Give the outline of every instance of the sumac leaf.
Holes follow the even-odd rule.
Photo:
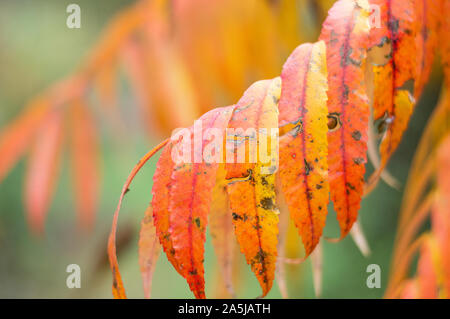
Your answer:
[[[328,120],[327,95],[327,77],[326,50],[324,42],[319,42],[315,44],[304,44],[298,47],[291,55],[285,64],[281,75],[282,81],[282,89],[279,104],[280,115],[279,120],[280,127],[291,125],[292,129],[280,138],[280,178],[283,192],[291,215],[302,239],[307,257],[319,242],[326,219],[329,192],[327,156],[328,158],[327,125]]]
[[[333,7],[324,23],[320,39],[325,41],[327,46],[328,86],[328,112],[338,120],[339,126],[328,133],[328,163],[331,198],[334,204],[341,230],[341,238],[345,236],[350,230],[357,217],[363,191],[367,146],[367,136],[369,116],[369,107],[367,93],[364,85],[369,26],[369,11],[367,1],[339,0]]]
[[[33,143],[31,153],[29,157],[24,190],[25,204],[28,220],[33,231],[39,234],[43,234],[44,228],[45,218],[48,211],[53,194],[59,172],[60,164],[61,149],[63,140],[63,129],[64,113],[58,110],[50,113],[40,127]]]
[[[189,143],[189,147],[192,147],[192,160],[187,163],[176,163],[171,174],[169,194],[169,227],[168,231],[173,244],[174,256],[182,276],[186,278],[191,289],[197,298],[205,298],[204,285],[204,270],[203,266],[204,252],[204,245],[206,238],[207,217],[210,209],[212,193],[216,180],[216,175],[219,164],[213,160],[205,161],[205,147],[208,143],[207,134],[208,129],[217,129],[216,133],[222,134],[217,140],[217,146],[222,147],[224,131],[232,114],[233,107],[214,109],[200,118],[191,130],[192,134],[189,141],[182,140],[181,143]],[[196,130],[197,123],[203,125]],[[196,137],[200,132],[202,136]],[[155,188],[154,192],[159,191]]]
[[[275,172],[277,168],[271,157],[267,163],[259,155],[255,163],[244,163],[226,164],[228,184],[227,189],[229,197],[235,231],[241,250],[244,254],[247,262],[256,276],[262,288],[264,297],[272,287],[275,272],[275,265],[277,253],[278,213],[275,198]],[[245,131],[255,129],[247,137],[237,133],[234,137],[234,155],[244,152],[247,144],[249,146],[248,157],[257,152],[261,156],[265,134],[270,134],[272,128],[278,128],[278,112],[277,105],[280,94],[281,79],[277,79],[256,82],[247,90],[237,104],[228,128],[241,129]],[[273,138],[269,138],[265,145],[272,145],[277,141]],[[278,156],[277,151],[272,150],[271,155]],[[265,133],[259,129],[266,129]],[[227,135],[228,140],[231,135]]]

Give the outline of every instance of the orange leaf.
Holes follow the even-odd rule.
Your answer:
[[[173,144],[171,140],[163,150],[157,163],[155,172],[153,177],[152,200],[153,213],[154,221],[158,237],[165,253],[166,253],[168,259],[177,271],[181,274],[181,270],[176,259],[174,257],[175,251],[174,251],[172,239],[169,233],[169,210],[168,212],[169,204],[169,188],[171,181],[171,175],[175,164],[172,160],[171,156]]]
[[[235,146],[233,155],[243,153],[247,143],[250,149],[248,153],[249,159],[246,163],[226,164],[227,178],[230,180],[227,187],[236,235],[241,249],[257,278],[262,288],[264,297],[272,287],[275,271],[275,266],[277,253],[278,213],[275,198],[275,168],[273,158],[269,158],[268,168],[264,166],[265,162],[260,155],[264,152],[262,139],[264,135],[260,129],[267,129],[266,134],[278,126],[278,115],[277,104],[280,94],[280,78],[269,81],[260,81],[253,84],[244,94],[236,106],[233,116],[228,127],[235,129],[240,128],[244,130],[244,137],[236,131],[234,137]],[[260,154],[256,162],[250,163],[250,157],[256,158],[255,150]],[[265,145],[275,146],[276,141],[272,139]],[[272,148],[271,155],[278,156],[278,149],[274,153]],[[248,129],[256,131],[247,132]],[[231,135],[226,135],[228,140]]]
[[[382,64],[374,67],[374,119],[378,120],[383,116],[381,128],[387,125],[387,131],[380,146],[381,160],[381,166],[373,175],[371,179],[378,179],[379,174],[385,167],[389,159],[397,147],[407,127],[415,101],[414,98],[407,98],[407,92],[412,96],[418,68],[418,59],[422,60],[421,67],[422,76],[426,76],[426,68],[431,67],[432,56],[426,52],[418,55],[417,43],[420,42],[420,37],[416,42],[416,37],[419,31],[422,20],[418,21],[416,15],[415,0],[394,1],[388,0],[372,0],[371,3],[380,7],[381,19],[381,28],[372,28],[370,34],[371,48],[386,46],[390,50],[382,58],[383,62],[377,60],[371,61],[375,64]],[[416,84],[417,89],[421,92],[423,80],[418,80]],[[421,49],[433,44],[432,39],[427,43],[422,45]],[[383,65],[387,55],[388,59],[387,63]]]
[[[305,44],[298,47],[291,55],[285,64],[281,75],[282,81],[282,89],[279,104],[280,113],[279,120],[279,126],[291,125],[293,128],[285,135],[280,138],[280,176],[282,187],[291,216],[301,235],[307,257],[318,243],[325,225],[329,193],[327,157],[328,153],[327,132],[327,78],[326,49],[323,41],[315,44]]]
[[[438,187],[437,198],[433,208],[432,217],[432,230],[440,250],[440,256],[442,264],[443,279],[446,296],[448,299],[450,296],[450,213],[450,137],[447,137],[442,143],[439,148],[437,158],[438,160],[437,165],[438,169],[437,176],[437,181]]]
[[[72,154],[71,158],[73,175],[73,183],[75,191],[77,211],[79,215],[79,224],[85,228],[89,228],[93,226],[97,205],[97,200],[99,196],[99,171],[98,162],[99,160],[97,136],[94,120],[86,105],[76,102],[73,106],[71,117],[72,123]]]
[[[144,294],[146,298],[150,298],[152,281],[153,275],[157,260],[159,256],[161,247],[158,240],[155,227],[153,221],[153,211],[151,205],[147,209],[144,217],[141,223],[141,227],[139,241],[139,261],[140,269],[143,281],[144,290]]]
[[[43,233],[45,218],[49,208],[55,185],[59,172],[61,151],[63,139],[63,128],[64,114],[58,110],[49,115],[41,126],[34,142],[28,163],[27,171],[25,181],[24,195],[29,224],[36,233]]]
[[[32,139],[39,127],[44,117],[47,113],[49,108],[49,103],[41,98],[31,103],[19,117],[0,132],[0,154],[3,154],[0,157],[0,183],[6,175],[23,154],[32,141]]]
[[[327,45],[328,83],[329,87],[328,96],[329,127],[328,142],[328,160],[331,195],[341,230],[341,238],[347,234],[356,220],[363,190],[367,147],[367,136],[369,116],[368,98],[364,84],[367,37],[369,30],[369,12],[367,1],[340,0],[331,9],[323,27],[320,39],[325,40]]]
[[[168,231],[173,244],[174,258],[182,276],[186,278],[191,289],[197,298],[205,298],[204,285],[204,270],[203,266],[204,252],[204,245],[206,238],[207,217],[210,209],[213,188],[216,181],[218,163],[214,161],[208,162],[206,157],[207,131],[211,129],[216,129],[223,135],[217,140],[222,147],[224,131],[232,114],[233,107],[216,108],[202,116],[190,130],[189,148],[193,147],[193,162],[175,164],[171,177],[169,192],[169,227]],[[180,143],[187,143],[184,139]],[[200,132],[203,136],[197,136]],[[197,128],[201,123],[201,127]]]

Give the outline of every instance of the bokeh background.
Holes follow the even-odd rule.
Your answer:
[[[158,142],[159,137],[150,136],[136,113],[135,101],[128,85],[122,84],[119,104],[125,129],[119,133],[97,113],[102,148],[101,183],[101,198],[95,228],[90,232],[81,231],[76,226],[75,210],[67,165],[63,165],[62,173],[46,224],[45,236],[37,237],[31,233],[26,222],[22,196],[25,163],[22,159],[0,185],[0,298],[111,298],[111,275],[106,255],[106,244],[114,210],[123,184],[130,170],[141,156]],[[0,6],[0,129],[17,116],[29,99],[65,76],[73,72],[97,42],[108,21],[121,10],[133,4],[133,0],[1,0]],[[381,182],[375,191],[361,203],[360,220],[372,251],[370,258],[364,258],[350,237],[337,244],[324,242],[323,281],[323,298],[381,298],[386,287],[402,192],[390,188]],[[137,244],[140,221],[151,198],[152,177],[157,157],[147,165],[136,179],[126,199],[119,221],[119,261],[128,297],[142,298],[143,294],[137,254]],[[417,108],[402,143],[389,165],[389,170],[404,186],[414,152],[425,124],[438,99],[442,74],[436,67],[430,82]],[[192,298],[187,285],[162,254],[158,262],[154,276],[152,296],[156,298]],[[310,261],[298,266],[287,266],[289,295],[294,298],[314,298]],[[255,278],[242,260],[243,267],[236,278],[238,297],[253,298],[261,293]],[[207,296],[215,296],[217,271],[214,253],[208,238],[205,259]],[[380,264],[382,272],[382,289],[369,289],[366,285],[366,267],[371,263]],[[66,8],[72,2],[81,6],[82,29],[67,29],[66,24]],[[79,264],[82,271],[81,289],[68,289],[66,285],[66,267],[70,264]],[[330,210],[325,235],[335,238],[339,231],[334,212]],[[267,298],[281,298],[279,288],[275,285]],[[220,105],[229,105],[234,101],[223,97]]]

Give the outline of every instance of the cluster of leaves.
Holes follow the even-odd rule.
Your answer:
[[[386,294],[386,298],[450,298],[450,206],[449,200],[450,188],[449,182],[450,178],[450,96],[448,92],[450,87],[450,45],[447,40],[440,44],[441,57],[445,75],[446,83],[441,96],[440,101],[427,125],[413,161],[403,199],[389,284]],[[439,38],[448,39],[450,35],[450,20],[443,18]],[[406,279],[418,250],[420,250],[420,256],[418,261],[414,278]],[[436,8],[444,11],[434,11],[436,16],[441,12],[450,12],[450,1],[444,1],[441,7]],[[414,239],[418,232],[431,218],[431,229]]]
[[[181,141],[177,139],[166,140],[147,154],[133,170],[124,186],[114,218],[108,248],[113,275],[113,295],[118,298],[126,297],[115,253],[115,242],[118,214],[125,194],[133,178],[149,158],[162,149],[154,177],[152,202],[146,213],[140,243],[140,260],[146,294],[149,295],[151,274],[161,245],[172,265],[187,281],[196,298],[205,298],[203,262],[206,228],[209,218],[211,235],[224,274],[229,274],[232,225],[240,248],[261,286],[263,297],[271,290],[276,271],[278,238],[284,236],[277,223],[289,213],[297,228],[305,249],[305,259],[312,253],[319,243],[325,223],[329,196],[333,202],[341,230],[340,240],[349,233],[357,218],[361,198],[373,189],[402,138],[417,100],[420,96],[428,79],[438,45],[438,37],[449,39],[444,12],[449,12],[448,1],[406,0],[338,0],[328,13],[317,43],[302,45],[296,48],[285,63],[280,77],[254,83],[234,105],[213,110],[200,117],[204,131],[213,127],[224,131],[228,128],[280,128],[279,170],[261,174],[262,162],[230,164],[174,163],[170,153]],[[372,129],[375,120],[379,122],[378,129],[381,136],[379,151],[381,157],[375,171],[366,184],[364,179],[368,143],[377,144]],[[381,15],[379,27],[371,23],[370,4],[379,6]],[[442,45],[442,58],[448,74],[449,51]],[[237,139],[235,153],[246,144]],[[211,141],[205,138],[200,143],[201,149]],[[193,147],[192,154],[202,151]],[[226,284],[230,287],[230,280],[225,278]]]
[[[151,136],[167,136],[174,128],[187,126],[196,118],[225,99],[236,100],[249,81],[275,75],[284,56],[300,42],[317,32],[317,22],[331,1],[273,1],[203,0],[178,1],[160,0],[139,0],[136,4],[118,15],[107,28],[97,46],[75,73],[31,100],[20,115],[0,131],[0,183],[19,160],[29,152],[28,167],[25,179],[24,198],[29,224],[36,233],[43,233],[45,220],[53,196],[66,143],[72,165],[73,185],[80,224],[87,228],[91,227],[95,218],[100,185],[99,163],[101,154],[98,135],[99,114],[111,124],[116,125],[122,116],[119,109],[119,82],[123,75],[133,90],[141,115]],[[312,8],[317,20],[297,23],[297,16],[310,16]],[[93,108],[97,105],[102,105],[98,111]]]
[[[285,63],[280,78],[257,82],[248,89],[236,105],[211,111],[202,116],[203,128],[280,128],[280,164],[278,174],[260,175],[262,164],[174,165],[169,154],[178,141],[167,140],[146,155],[132,172],[123,190],[119,205],[133,178],[145,162],[164,147],[154,178],[153,198],[142,224],[140,243],[140,262],[146,296],[150,295],[151,278],[161,245],[177,271],[186,278],[196,297],[204,297],[203,260],[205,230],[208,222],[225,285],[232,295],[231,266],[238,244],[258,279],[265,295],[271,288],[275,273],[283,296],[283,263],[303,261],[310,254],[317,259],[330,193],[341,229],[340,239],[355,228],[361,198],[373,190],[380,178],[395,185],[385,168],[402,137],[414,107],[428,79],[436,51],[440,50],[447,80],[450,76],[450,51],[448,42],[437,39],[449,39],[449,26],[444,13],[450,13],[449,0],[340,0],[331,9],[320,33],[320,42],[298,46]],[[0,132],[0,182],[25,152],[30,151],[24,196],[30,224],[35,232],[42,232],[59,170],[65,137],[69,136],[74,186],[81,225],[89,227],[93,223],[99,185],[99,153],[96,120],[89,97],[94,93],[101,102],[104,118],[119,118],[117,85],[122,69],[132,87],[150,133],[165,136],[174,128],[187,126],[196,118],[224,100],[236,101],[249,82],[277,75],[284,59],[299,43],[313,40],[319,32],[318,23],[334,1],[252,0],[191,0],[187,1],[141,0],[111,22],[99,44],[77,72],[31,101],[23,113]],[[449,242],[440,218],[449,223],[443,194],[448,194],[444,168],[438,172],[427,146],[416,157],[416,166],[407,188],[395,261],[393,274],[387,297],[420,296],[420,283],[426,278],[437,278],[435,287],[444,287],[440,265],[447,265],[448,250],[439,246]],[[426,242],[417,280],[404,282],[409,260],[403,254],[420,246],[412,240],[433,202],[436,221]],[[305,247],[305,258],[290,261],[283,256],[283,246],[287,244],[289,216],[293,221]],[[113,292],[116,297],[126,297],[115,254],[115,231],[117,224],[117,210],[108,247],[114,278]],[[369,4],[380,7],[380,27],[370,27]],[[423,205],[417,205],[433,176],[441,176]],[[376,170],[365,184],[364,177],[367,152]],[[444,136],[447,130],[424,138],[437,149],[437,136]],[[378,152],[374,123],[382,140]],[[442,115],[445,109],[443,101],[435,113]],[[430,127],[447,127],[436,119]],[[439,296],[449,296],[448,290],[441,288]],[[439,257],[430,263],[430,255]],[[238,243],[232,241],[235,231]]]
[[[450,171],[450,98],[447,92],[443,92],[440,102],[428,124],[414,159],[405,193],[400,218],[399,226],[392,265],[391,277],[386,295],[389,298],[450,298],[450,221],[449,217],[450,207],[449,197],[450,191],[449,175]],[[411,279],[407,279],[411,264],[419,249],[420,255],[415,276]],[[426,232],[415,238],[417,233],[428,219],[431,219],[431,228]]]

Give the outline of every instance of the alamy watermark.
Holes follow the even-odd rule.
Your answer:
[[[366,271],[366,272],[371,274],[367,277],[366,283],[367,287],[371,289],[376,288],[381,288],[381,267],[377,264],[371,264],[367,266]]]
[[[77,288],[81,288],[81,269],[79,265],[75,264],[71,264],[66,267],[66,272],[71,274],[67,276],[66,282],[66,286],[70,289]]]
[[[66,12],[69,13],[66,22],[67,27],[71,29],[77,29],[81,28],[81,9],[79,5],[77,4],[69,4],[66,9]]]

